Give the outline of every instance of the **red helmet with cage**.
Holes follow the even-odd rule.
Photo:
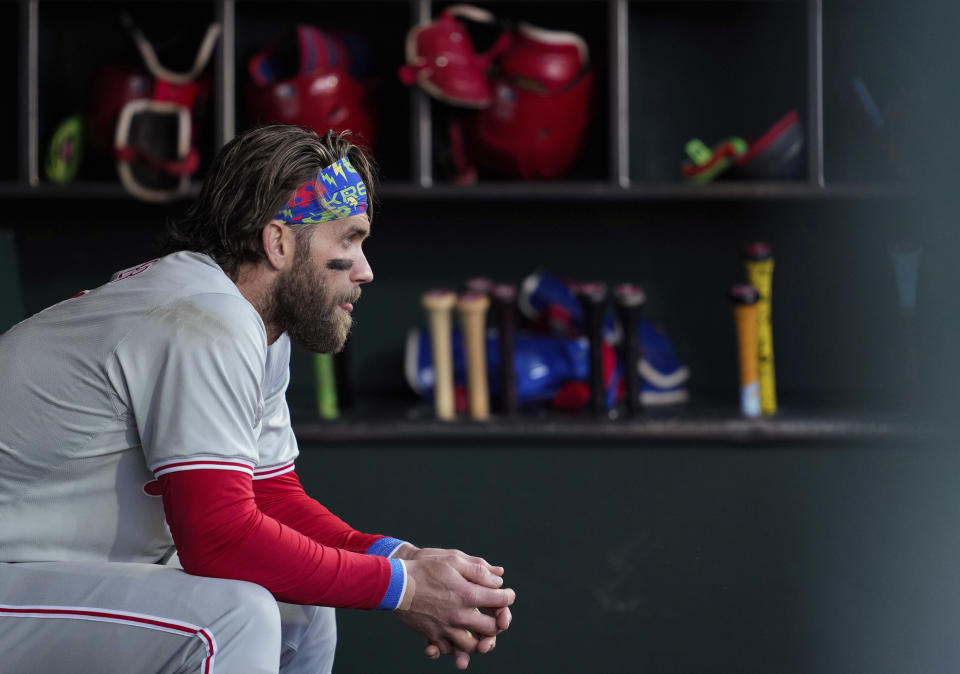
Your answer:
[[[247,91],[248,121],[253,124],[273,122],[295,124],[311,128],[321,135],[332,129],[338,131],[351,130],[358,144],[370,149],[376,141],[376,126],[372,111],[372,91],[369,85],[352,74],[351,53],[343,39],[308,25],[296,25],[292,35],[286,36],[252,58],[248,66],[252,82]]]
[[[202,76],[220,33],[220,25],[215,23],[208,26],[190,69],[183,71],[172,71],[162,64],[153,45],[128,16],[123,20],[141,56],[145,71],[118,65],[104,65],[99,69],[92,86],[90,118],[92,140],[96,148],[113,154],[121,182],[132,195],[147,201],[165,201],[186,194],[191,177],[197,170],[200,162],[197,140],[196,116],[209,94],[209,80]]]
[[[473,108],[485,108],[492,102],[492,88],[487,74],[492,60],[508,45],[511,35],[503,33],[485,53],[477,53],[470,35],[462,19],[479,24],[495,24],[496,20],[491,12],[469,5],[454,5],[444,10],[437,19],[417,26],[409,31],[406,40],[406,64],[400,68],[400,78],[407,85],[416,84],[433,97],[455,106]]]
[[[594,78],[585,41],[575,33],[549,30],[519,23],[509,47],[498,57],[492,105],[478,113],[472,129],[473,147],[479,165],[508,176],[529,179],[549,179],[561,176],[571,167],[578,157],[589,118],[590,100]]]

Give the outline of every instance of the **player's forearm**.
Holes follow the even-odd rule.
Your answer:
[[[384,537],[377,534],[368,534],[357,531],[331,512],[327,508],[305,493],[297,476],[293,471],[280,476],[254,481],[253,486],[258,508],[265,514],[290,527],[323,545],[365,554],[375,542]]]
[[[406,575],[401,562],[324,546],[261,512],[256,506],[250,477],[239,472],[194,470],[165,475],[160,478],[166,515],[185,570],[192,574],[252,581],[266,588],[280,600],[295,603],[354,608],[394,608],[399,601]]]

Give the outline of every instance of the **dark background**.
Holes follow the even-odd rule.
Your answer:
[[[526,445],[386,448],[361,446],[307,450],[298,462],[298,472],[355,525],[408,537],[424,544],[455,545],[506,566],[509,584],[517,590],[513,627],[499,639],[495,653],[473,659],[471,672],[680,672],[883,673],[951,671],[960,653],[954,634],[960,590],[955,576],[960,550],[955,533],[960,516],[956,494],[957,453],[902,445],[851,447],[603,447],[584,445],[539,448]],[[340,611],[339,672],[451,671],[450,663],[417,662],[422,644],[396,621],[384,615]],[[341,479],[342,471],[358,471],[370,496],[358,502],[356,490]]]
[[[358,528],[407,538],[420,544],[458,547],[504,565],[518,595],[514,624],[493,655],[474,659],[476,671],[627,672],[946,672],[955,667],[960,517],[955,440],[958,251],[955,154],[958,85],[954,41],[958,12],[948,2],[823,1],[825,192],[775,189],[772,195],[722,191],[656,193],[655,187],[678,182],[683,143],[695,135],[709,144],[732,133],[755,138],[789,109],[797,108],[810,134],[805,1],[629,1],[630,176],[639,192],[594,198],[584,184],[612,183],[608,68],[601,67],[588,145],[561,192],[499,190],[497,179],[484,175],[481,193],[432,191],[414,185],[411,94],[395,81],[412,9],[408,2],[237,2],[237,129],[245,127],[242,95],[247,60],[258,44],[283,27],[285,16],[326,27],[364,29],[372,39],[380,89],[382,197],[367,250],[376,278],[358,305],[347,360],[354,407],[344,413],[362,426],[391,428],[395,416],[424,407],[403,382],[402,348],[407,330],[422,324],[419,295],[432,286],[456,287],[475,274],[516,283],[538,267],[581,279],[640,282],[648,293],[647,315],[665,327],[691,372],[691,404],[677,414],[693,421],[706,414],[736,416],[738,377],[734,329],[724,290],[742,277],[740,251],[750,240],[769,240],[775,250],[773,325],[781,419],[846,417],[894,420],[910,430],[880,437],[789,443],[739,440],[721,435],[697,443],[667,444],[646,437],[568,441],[558,436],[490,443],[479,434],[457,442],[421,442],[418,436],[363,443],[334,424],[302,433],[298,469],[308,490]],[[160,207],[136,202],[117,187],[109,162],[93,157],[72,185],[27,185],[23,167],[23,94],[0,108],[5,152],[0,154],[2,327],[148,258],[165,221],[183,211],[184,202]],[[217,16],[217,2],[40,2],[40,149],[59,120],[85,108],[84,95],[98,62],[131,57],[115,15],[125,7],[159,34],[172,25],[199,26]],[[342,611],[337,672],[450,670],[451,664],[421,661],[419,640],[387,615]],[[920,404],[908,413],[903,406],[902,344],[888,244],[907,238],[923,245],[917,318],[922,380]],[[496,14],[584,34],[596,63],[607,63],[611,2],[486,3]],[[0,3],[1,63],[11,83],[22,77],[22,2]],[[300,424],[315,421],[312,357],[297,350],[289,399]],[[860,121],[848,91],[851,78],[862,77],[889,120],[889,140],[879,139]],[[211,105],[200,145],[206,157],[214,153],[218,128]],[[448,187],[440,161],[433,170],[440,188]]]

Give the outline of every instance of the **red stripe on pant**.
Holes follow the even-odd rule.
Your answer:
[[[212,674],[213,661],[216,651],[216,642],[211,633],[206,629],[184,623],[177,623],[157,617],[122,612],[98,610],[76,607],[20,606],[0,605],[0,615],[15,617],[40,618],[87,619],[144,627],[150,629],[156,628],[168,631],[172,631],[199,638],[204,644],[207,654],[203,664],[203,674]]]

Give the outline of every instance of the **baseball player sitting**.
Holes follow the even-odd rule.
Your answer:
[[[425,638],[428,658],[450,653],[462,670],[472,654],[489,652],[510,622],[514,591],[503,587],[503,569],[455,550],[422,549],[398,539],[356,531],[303,492],[294,468],[298,452],[286,401],[291,337],[313,351],[333,352],[343,348],[361,286],[374,278],[361,246],[370,232],[371,173],[369,157],[334,131],[322,138],[302,127],[275,125],[252,130],[235,137],[216,157],[200,195],[181,220],[170,225],[165,256],[115,274],[109,282],[42,311],[0,336],[0,665],[3,674],[62,672],[193,673],[331,672],[336,636],[333,607],[389,610]]]

